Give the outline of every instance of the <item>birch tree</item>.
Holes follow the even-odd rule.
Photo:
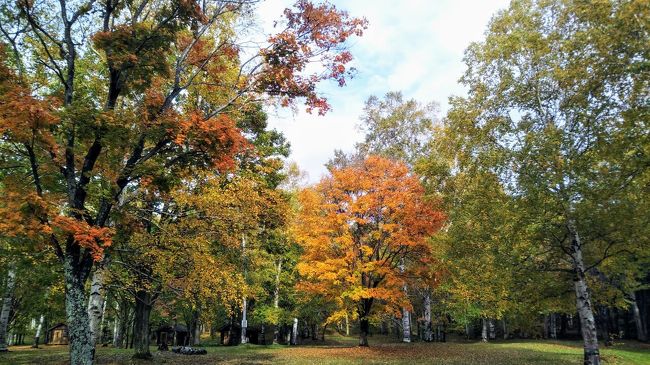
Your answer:
[[[648,173],[648,106],[650,74],[647,67],[650,18],[650,9],[646,1],[606,1],[594,3],[565,1],[522,1],[513,1],[509,8],[492,19],[485,40],[471,45],[464,56],[468,69],[460,81],[469,88],[469,97],[452,99],[452,108],[448,116],[451,133],[457,135],[459,155],[496,174],[500,179],[506,192],[520,201],[519,206],[527,217],[527,225],[537,235],[533,243],[542,246],[549,267],[570,275],[575,296],[575,308],[579,314],[584,342],[584,363],[592,365],[600,363],[592,296],[588,278],[589,272],[613,256],[622,255],[630,241],[614,239],[617,227],[593,225],[599,215],[613,217],[621,204],[626,204],[625,194],[638,187],[634,182]]]

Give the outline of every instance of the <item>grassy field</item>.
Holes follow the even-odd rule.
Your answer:
[[[235,347],[211,346],[206,347],[208,354],[192,356],[180,355],[168,352],[159,352],[152,348],[154,357],[152,361],[136,361],[131,359],[132,350],[105,348],[98,348],[97,363],[115,365],[140,364],[406,364],[410,365],[421,364],[502,364],[509,365],[536,364],[577,365],[582,364],[582,351],[580,342],[558,341],[500,341],[488,343],[471,342],[423,343],[402,344],[375,337],[369,348],[360,348],[354,345],[356,338],[335,337],[324,343],[291,347],[277,345],[271,346],[246,345]],[[67,360],[67,346],[45,346],[40,349],[32,349],[27,346],[22,347],[12,347],[9,353],[0,354],[0,364],[65,364]],[[601,350],[604,364],[629,365],[650,364],[650,345],[631,342],[627,343],[623,342]]]

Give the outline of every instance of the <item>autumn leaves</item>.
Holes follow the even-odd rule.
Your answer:
[[[366,321],[374,315],[377,307],[382,307],[384,311],[398,313],[402,307],[411,306],[404,290],[405,285],[414,286],[423,284],[421,274],[432,260],[428,238],[441,227],[445,217],[438,206],[438,202],[427,199],[417,176],[411,172],[405,164],[378,156],[370,156],[345,167],[331,169],[331,174],[313,188],[303,190],[300,194],[301,208],[297,216],[296,229],[296,238],[303,245],[304,252],[298,267],[305,280],[299,285],[306,290],[325,297],[337,302],[338,306],[332,317],[351,311],[354,317]]]

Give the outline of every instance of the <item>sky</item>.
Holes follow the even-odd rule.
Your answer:
[[[308,173],[308,182],[317,182],[326,172],[324,165],[332,156],[336,148],[350,153],[363,136],[357,129],[365,100],[372,95],[382,96],[390,91],[402,91],[406,98],[413,98],[423,103],[438,102],[441,116],[448,110],[448,98],[453,95],[465,95],[465,90],[457,81],[466,69],[462,60],[465,48],[472,42],[481,40],[491,17],[499,10],[507,7],[509,0],[360,0],[330,0],[336,7],[347,11],[353,16],[367,18],[369,25],[363,36],[352,39],[347,43],[355,59],[350,66],[357,68],[357,75],[341,88],[333,82],[319,85],[320,90],[327,98],[333,109],[326,115],[307,114],[302,107],[296,112],[274,109],[269,111],[269,126],[282,131],[291,144],[292,153],[289,160],[297,162],[300,168]],[[259,5],[258,14],[263,32],[269,34],[273,32],[273,22],[293,2],[289,0],[266,0]]]

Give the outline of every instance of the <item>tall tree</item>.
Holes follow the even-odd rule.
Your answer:
[[[353,303],[356,307],[361,329],[359,346],[368,346],[367,337],[374,304],[381,301],[393,312],[398,312],[401,307],[411,308],[402,287],[416,279],[418,274],[431,258],[427,238],[439,228],[445,215],[437,210],[435,201],[426,201],[423,189],[416,175],[412,174],[404,164],[375,156],[370,156],[365,160],[346,168],[331,170],[331,176],[325,178],[313,188],[302,191],[300,195],[301,208],[295,224],[298,239],[305,249],[298,267],[305,279],[302,285],[304,290],[322,295],[330,300],[340,298]],[[347,306],[341,306],[339,310],[347,311]]]
[[[92,364],[94,349],[88,324],[84,286],[93,266],[111,242],[109,219],[124,190],[138,186],[151,169],[186,169],[192,165],[224,171],[234,166],[232,155],[245,147],[233,120],[236,113],[248,105],[247,101],[269,95],[288,105],[298,98],[304,97],[308,109],[324,113],[329,105],[314,87],[322,80],[333,79],[342,86],[349,73],[345,66],[352,58],[342,45],[349,36],[361,34],[366,21],[350,17],[330,4],[317,5],[301,0],[285,12],[285,28],[268,39],[268,44],[246,60],[239,42],[237,22],[256,2],[252,1],[182,1],[148,2],[39,0],[33,1],[3,2],[0,21],[3,39],[9,53],[3,53],[0,68],[0,104],[1,132],[9,147],[1,152],[21,157],[19,162],[30,169],[30,180],[11,174],[5,181],[12,210],[24,212],[27,218],[10,217],[15,226],[32,232],[51,244],[63,264],[66,283],[66,306],[72,364]],[[324,66],[309,75],[304,68],[311,61]]]
[[[374,154],[402,161],[413,167],[416,163],[427,151],[427,143],[431,136],[436,119],[438,107],[435,103],[422,104],[414,99],[405,100],[402,92],[393,91],[388,93],[381,99],[376,96],[370,96],[366,101],[363,113],[360,119],[359,128],[365,134],[364,141],[356,145],[358,151],[363,155]]]
[[[587,274],[613,256],[620,255],[639,243],[617,238],[620,226],[594,225],[602,216],[612,216],[621,207],[630,203],[625,197],[640,186],[634,182],[648,174],[648,113],[650,73],[648,67],[650,7],[646,1],[604,1],[596,3],[573,1],[540,1],[522,0],[512,2],[509,8],[492,19],[485,41],[470,45],[465,56],[467,70],[461,81],[469,90],[469,97],[452,99],[452,108],[448,116],[450,133],[457,136],[458,160],[465,160],[499,176],[506,191],[517,199],[527,227],[537,238],[531,242],[540,245],[539,253],[544,253],[547,265],[571,275],[584,341],[584,363],[594,365],[600,362],[592,295]]]
[[[423,158],[426,158],[429,152],[429,144],[437,117],[437,105],[432,102],[424,105],[414,99],[405,99],[402,93],[393,91],[386,94],[382,99],[372,96],[367,99],[360,121],[359,127],[365,134],[364,141],[356,145],[356,156],[352,155],[346,159],[362,158],[369,154],[377,155],[398,160],[407,164],[411,170],[416,171]],[[431,288],[427,287],[429,280],[424,280],[420,283],[425,286],[421,288],[410,288],[422,293],[425,313],[431,313]],[[411,314],[408,309],[402,308],[403,342],[410,342],[410,330]],[[433,341],[431,316],[425,316],[424,330],[424,341]],[[339,151],[333,162],[345,163],[344,157]],[[429,194],[439,194],[434,190],[430,189]],[[409,288],[405,286],[404,291],[408,293]]]

